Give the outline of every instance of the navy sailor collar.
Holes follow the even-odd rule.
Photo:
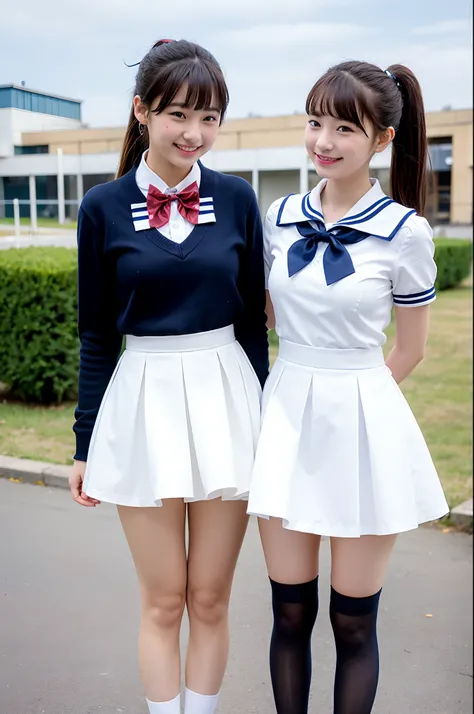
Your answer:
[[[379,181],[371,178],[372,187],[350,210],[345,216],[332,225],[329,231],[333,232],[339,227],[347,227],[356,229],[376,237],[389,241],[393,238],[409,217],[416,212],[395,202],[382,191]],[[276,226],[286,226],[311,221],[325,224],[321,206],[321,193],[328,180],[322,179],[312,191],[305,194],[291,194],[282,201],[277,218]]]

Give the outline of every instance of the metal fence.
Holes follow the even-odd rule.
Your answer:
[[[0,220],[6,216],[6,207],[13,207],[13,220],[14,232],[17,237],[21,234],[21,206],[28,206],[30,223],[29,233],[38,233],[38,207],[43,206],[50,207],[50,210],[45,211],[41,211],[40,218],[50,218],[58,221],[59,225],[67,228],[68,222],[76,218],[80,201],[64,199],[61,203],[58,199],[38,199],[33,202],[28,199],[20,199],[16,198],[11,200],[0,199]]]

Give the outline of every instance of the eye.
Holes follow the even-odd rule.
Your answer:
[[[183,118],[185,118],[185,116],[182,112],[178,111],[174,111],[176,112],[172,112],[171,115],[176,117],[180,119]]]
[[[211,115],[210,115],[204,118],[205,123],[206,122],[211,123],[218,121],[218,117]]]
[[[313,119],[311,121],[310,119],[308,123],[312,128],[316,128],[320,127],[320,125],[318,121]]]
[[[342,126],[339,126],[337,131],[344,133],[348,132],[353,133],[353,129],[351,127],[344,125],[340,125]]]

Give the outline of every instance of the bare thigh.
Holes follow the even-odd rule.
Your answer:
[[[183,607],[186,587],[185,515],[187,510],[182,499],[164,499],[162,507],[150,508],[118,507],[118,512],[128,543],[139,579],[143,605],[149,607],[159,603],[167,609]]]
[[[219,499],[212,500],[189,503],[188,508],[189,536],[188,561],[188,591],[199,597],[199,593],[207,593],[212,599],[212,592],[217,599],[228,600],[237,561],[245,534],[248,522],[246,511],[247,501],[223,501]]]
[[[312,581],[319,573],[319,553],[321,536],[283,529],[281,519],[271,518],[267,519],[259,519],[259,527],[268,573],[271,579],[277,582],[287,584],[299,584]]]
[[[374,594],[382,588],[391,554],[396,541],[397,535],[388,535],[386,536],[363,536],[359,538],[331,538],[331,584],[338,593],[352,597],[366,597]]]

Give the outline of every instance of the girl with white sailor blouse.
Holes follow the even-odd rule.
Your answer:
[[[141,61],[117,180],[91,189],[82,202],[78,223],[80,368],[78,404],[75,427],[77,447],[70,483],[74,499],[83,506],[95,507],[102,501],[116,504],[139,578],[142,602],[139,648],[140,671],[150,714],[180,714],[180,667],[179,632],[185,605],[189,613],[190,633],[186,664],[185,714],[212,714],[216,707],[228,653],[228,605],[235,566],[247,526],[246,503],[260,423],[260,398],[268,367],[261,221],[255,195],[246,181],[209,170],[197,160],[211,149],[228,105],[228,92],[220,67],[210,53],[191,42],[162,40]],[[188,553],[185,548],[185,516],[190,531]],[[124,335],[126,348],[119,360]]]
[[[424,217],[427,143],[422,95],[417,79],[408,68],[397,64],[385,71],[364,62],[346,62],[332,68],[318,80],[307,98],[306,149],[322,180],[311,193],[282,198],[270,207],[264,226],[264,246],[268,277],[268,324],[279,333],[279,355],[264,389],[262,426],[249,498],[249,512],[260,516],[260,531],[272,589],[274,624],[269,657],[277,714],[307,714],[311,674],[310,640],[318,609],[319,546],[322,535],[331,538],[331,618],[337,654],[333,714],[370,714],[375,699],[379,666],[376,627],[378,605],[385,573],[397,534],[444,515],[449,511],[436,471],[415,419],[398,386],[424,356],[436,270],[431,229]],[[369,178],[369,163],[376,152],[383,151],[392,141],[391,198],[384,194],[378,182]],[[385,361],[381,350],[394,307],[397,339]]]

